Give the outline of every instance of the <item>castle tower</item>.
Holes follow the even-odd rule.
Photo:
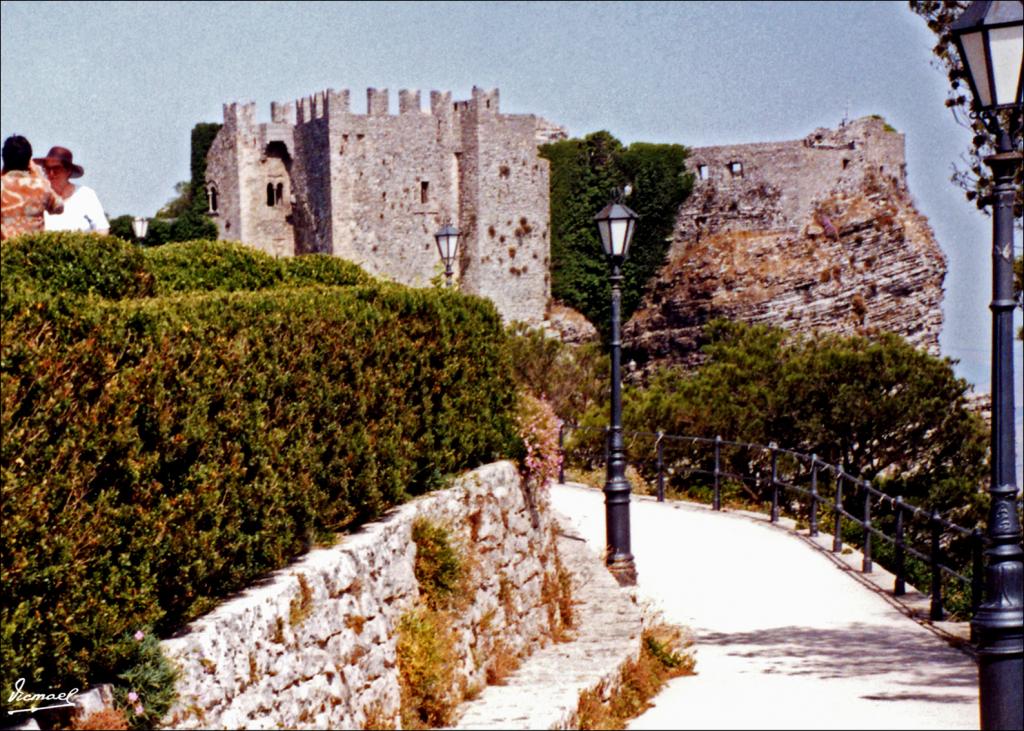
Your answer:
[[[208,185],[217,190],[219,236],[247,243],[275,255],[327,253],[356,262],[371,273],[413,286],[425,286],[443,271],[432,236],[446,221],[456,224],[464,234],[457,274],[462,290],[492,299],[505,320],[543,321],[549,293],[548,163],[537,155],[539,122],[534,115],[501,115],[498,92],[474,88],[470,100],[452,103],[451,93],[431,92],[429,110],[423,109],[420,91],[400,89],[396,111],[391,107],[388,89],[367,89],[367,114],[351,113],[348,92],[327,90],[288,104],[271,104],[271,123],[255,124],[253,105],[225,105],[225,124],[208,153]]]
[[[459,225],[463,235],[461,261],[464,291],[496,298],[505,319],[535,323],[543,320],[545,307],[550,295],[549,173],[547,161],[538,157],[536,144],[537,118],[532,115],[504,115],[500,113],[498,90],[487,91],[474,87],[471,100],[456,106],[461,122],[463,161],[460,178],[460,194],[463,204]]]
[[[293,230],[290,224],[292,187],[290,172],[293,145],[292,130],[292,110],[290,105],[273,105],[271,124],[255,124],[255,104],[224,105],[224,125],[212,144],[207,157],[206,189],[216,192],[217,209],[212,213],[217,224],[219,238],[245,242],[275,256],[291,255],[295,251]],[[215,197],[211,194],[211,208]]]

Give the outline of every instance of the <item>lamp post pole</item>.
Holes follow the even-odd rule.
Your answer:
[[[606,561],[609,569],[621,585],[629,586],[635,585],[637,579],[634,558],[630,550],[630,485],[625,476],[625,456],[622,423],[621,384],[621,343],[620,330],[621,308],[621,263],[613,257],[610,276],[611,288],[611,414],[609,456],[606,483],[604,488],[606,512],[606,531],[608,554]]]
[[[993,171],[993,268],[991,396],[992,401],[990,499],[986,536],[985,597],[972,618],[973,633],[977,640],[981,729],[1024,729],[1024,553],[1020,521],[1018,516],[1014,434],[1013,315],[1016,304],[1013,296],[1014,176],[1024,157],[1014,146],[1024,123],[1024,6],[1020,1],[974,0],[949,28],[973,96],[973,109],[996,140],[997,152],[984,160]]]
[[[993,246],[992,353],[991,390],[992,402],[990,504],[987,529],[988,547],[986,551],[985,598],[971,621],[977,637],[981,729],[1021,729],[1024,725],[1024,672],[1024,552],[1021,547],[1022,531],[1016,508],[1017,487],[1015,475],[1013,341],[1013,313],[1014,309],[1012,264],[1014,231],[1013,216],[1014,187],[1013,176],[1023,157],[1012,149],[1009,131],[994,126],[999,139],[998,152],[985,160],[994,175]]]
[[[626,258],[638,216],[620,202],[607,205],[595,218],[610,265],[611,302],[611,337],[610,346],[611,406],[606,483],[604,488],[606,523],[606,565],[621,586],[634,586],[637,580],[634,558],[630,549],[630,486],[625,474],[626,465],[622,426],[621,381],[621,338],[620,334],[622,265]]]

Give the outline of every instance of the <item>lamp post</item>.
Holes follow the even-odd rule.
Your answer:
[[[620,585],[631,586],[636,584],[637,576],[633,556],[630,551],[630,523],[629,518],[630,486],[625,476],[625,459],[621,412],[621,343],[620,339],[621,267],[628,255],[628,251],[636,226],[638,215],[621,203],[612,202],[595,216],[603,247],[610,263],[611,303],[611,414],[609,454],[604,492],[605,496],[606,532],[607,545],[605,563]]]
[[[434,235],[436,241],[439,254],[445,266],[446,283],[446,287],[451,287],[453,270],[452,266],[456,256],[458,245],[458,241],[460,234],[458,230],[449,223],[447,223]]]
[[[148,219],[144,217],[138,216],[133,219],[132,224],[133,233],[138,241],[140,242],[145,239],[148,228]]]
[[[1023,159],[1020,151],[1014,151],[1011,138],[1020,134],[1022,119],[1022,57],[1024,53],[1024,5],[1016,0],[975,0],[950,28],[972,92],[975,110],[997,141],[997,152],[984,160],[993,172],[993,225],[992,374],[991,391],[992,405],[990,507],[988,518],[984,599],[971,622],[977,638],[981,729],[1024,729],[1024,551],[1021,546],[1021,527],[1016,508],[1015,446],[1014,442],[1013,313],[1015,306],[1012,281],[1014,174]]]

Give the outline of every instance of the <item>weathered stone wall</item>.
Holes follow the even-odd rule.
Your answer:
[[[537,125],[534,117],[499,115],[499,99],[497,90],[487,93],[474,88],[473,98],[462,109],[465,156],[473,167],[472,176],[467,178],[468,197],[475,203],[459,222],[467,232],[463,262],[463,290],[490,298],[492,292],[502,292],[502,313],[506,320],[518,320],[538,324],[543,318],[550,290],[549,269],[549,199],[548,162],[537,156]]]
[[[420,591],[413,571],[416,547],[411,538],[411,526],[418,516],[449,528],[473,563],[474,598],[470,607],[456,618],[455,631],[466,687],[482,687],[498,640],[514,653],[525,654],[548,641],[549,624],[541,586],[554,578],[557,548],[553,521],[545,493],[540,493],[532,510],[513,464],[505,461],[481,467],[457,480],[452,488],[416,499],[343,539],[333,548],[317,549],[194,622],[183,635],[162,642],[163,650],[180,667],[179,701],[167,716],[166,725],[177,728],[363,728],[369,711],[396,721],[400,702],[395,632],[401,617],[416,604]]]
[[[934,354],[938,354],[946,260],[924,216],[917,211],[907,189],[903,136],[887,128],[884,120],[868,116],[834,130],[820,129],[798,141],[693,149],[688,164],[698,177],[693,195],[681,206],[667,264],[647,291],[642,304],[622,330],[629,357],[639,362],[641,374],[666,361],[694,365],[700,361],[701,329],[710,318],[721,317],[778,326],[800,333],[823,331],[869,335],[883,330],[894,332]]]
[[[537,155],[537,144],[564,136],[564,131],[535,116],[500,114],[498,90],[473,89],[471,100],[452,103],[450,93],[431,92],[429,112],[422,110],[419,91],[400,90],[398,114],[391,113],[387,89],[368,89],[366,114],[351,113],[348,93],[329,90],[296,101],[296,120],[291,120],[290,105],[273,104],[270,124],[255,124],[252,105],[243,105],[246,119],[228,125],[229,107],[225,106],[225,125],[208,154],[207,183],[220,191],[218,222],[221,238],[235,238],[278,256],[324,251],[354,261],[372,273],[414,286],[424,286],[442,270],[432,235],[446,222],[456,223],[463,234],[460,257],[455,274],[466,291],[492,299],[504,318],[538,324],[543,320],[549,294],[548,162]],[[238,105],[229,105],[236,118]]]
[[[224,126],[213,142],[207,156],[208,166],[214,167],[214,173],[207,178],[207,188],[216,191],[217,205],[211,212],[218,227],[218,234],[220,239],[239,240],[242,236],[242,208],[240,200],[241,186],[239,178],[239,146],[243,144],[250,134],[248,125],[249,117],[247,112],[240,115],[239,104],[224,104],[223,109]]]

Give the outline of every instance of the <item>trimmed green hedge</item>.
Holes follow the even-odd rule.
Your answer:
[[[389,507],[441,484],[443,475],[520,451],[514,425],[515,395],[505,333],[495,308],[485,300],[442,290],[415,290],[380,282],[354,287],[282,287],[251,292],[202,292],[115,300],[54,294],[55,282],[70,292],[93,291],[128,297],[190,277],[168,274],[170,257],[151,270],[122,245],[87,236],[105,249],[80,248],[77,265],[67,258],[70,238],[27,237],[3,244],[4,308],[0,387],[2,396],[3,688],[24,676],[28,687],[70,687],[111,678],[130,652],[123,639],[148,623],[165,635],[264,573],[284,565],[315,542],[381,514]],[[343,278],[345,268],[322,262],[282,277]],[[273,280],[257,267],[242,273],[256,283]],[[105,271],[99,279],[87,274],[94,261]],[[47,247],[63,265],[47,264]],[[239,281],[225,271],[220,284]]]
[[[5,296],[22,289],[40,289],[57,294],[80,295],[94,295],[109,299],[119,299],[150,296],[155,293],[155,279],[149,271],[141,248],[114,237],[74,232],[50,232],[22,236],[3,242],[0,258]]]
[[[203,240],[175,243],[145,249],[116,237],[72,232],[50,232],[15,238],[3,245],[3,277],[9,289],[37,289],[60,294],[95,295],[108,299],[125,299],[197,291],[252,291],[277,287],[316,284],[345,286],[369,284],[377,280],[353,263],[324,253],[279,259],[237,242]]]

